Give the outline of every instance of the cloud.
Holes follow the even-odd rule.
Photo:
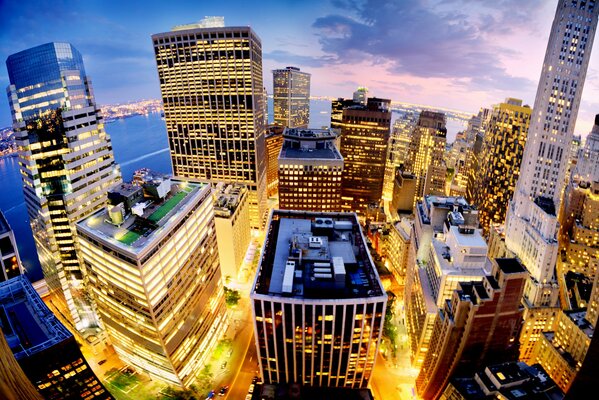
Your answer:
[[[335,58],[327,55],[323,56],[313,56],[301,55],[295,54],[285,50],[276,50],[262,54],[264,58],[273,60],[280,63],[313,67],[321,67],[335,62]]]
[[[323,59],[327,62],[348,64],[366,60],[373,64],[386,64],[392,73],[425,78],[443,78],[455,80],[456,84],[471,84],[473,89],[521,90],[535,84],[529,80],[509,74],[501,63],[501,57],[513,54],[513,50],[499,44],[498,35],[520,29],[527,14],[539,0],[531,1],[514,13],[520,3],[513,0],[480,3],[469,0],[455,1],[450,10],[447,5],[421,1],[368,0],[360,3],[337,0],[333,3],[344,13],[333,13],[316,19],[313,25],[317,32],[322,49],[329,57]],[[469,15],[453,10],[468,10]]]

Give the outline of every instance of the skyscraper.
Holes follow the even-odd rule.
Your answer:
[[[86,74],[81,54],[69,43],[48,43],[9,56],[6,62],[10,81],[8,93],[16,139],[19,149],[19,158],[25,200],[38,254],[48,286],[55,296],[54,303],[61,306],[78,329],[97,326],[98,322],[84,292],[83,284],[84,278],[79,256],[75,222],[91,214],[104,205],[108,188],[121,181],[120,172],[114,160],[110,138],[105,132],[103,120],[96,105],[90,81]]]
[[[315,386],[366,388],[372,375],[381,337],[387,301],[387,297],[369,252],[356,215],[352,213],[325,213],[275,210],[271,213],[262,257],[250,295],[254,322],[254,331],[261,374],[265,383],[296,383]]]
[[[364,214],[369,206],[374,205],[378,206],[381,200],[386,163],[387,149],[390,132],[391,111],[389,110],[390,100],[374,98],[369,98],[367,106],[359,105],[353,105],[343,109],[341,129],[341,142],[340,151],[344,159],[344,171],[342,179],[342,210],[347,211],[353,211]]]
[[[406,165],[405,170],[415,175],[417,179],[416,196],[416,200],[420,200],[427,195],[445,195],[445,186],[446,168],[443,160],[444,156],[446,141],[446,122],[444,114],[425,110],[420,115],[417,123],[412,133],[411,140],[409,148],[410,156],[406,161]]]
[[[479,208],[479,220],[484,235],[488,237],[490,224],[504,224],[507,207],[513,195],[518,177],[532,110],[527,106],[522,106],[522,100],[508,98],[505,102],[498,104],[493,107],[483,145],[473,187],[473,203]]]
[[[235,182],[247,184],[250,192],[250,212],[252,227],[260,227],[266,215],[266,197],[265,102],[262,71],[262,51],[260,39],[250,27],[198,27],[187,25],[178,30],[152,35],[161,90],[174,175],[194,180],[231,183]]]
[[[283,143],[283,132],[285,128],[283,126],[271,125],[268,128],[267,133],[265,137],[266,157],[267,194],[268,198],[278,195],[279,178],[278,173],[278,159]]]
[[[15,236],[2,211],[0,209],[0,282],[7,280],[20,275],[24,273],[15,239]]]
[[[67,399],[101,399],[112,400],[113,398],[92,370],[83,355],[75,338],[48,308],[25,276],[19,276],[0,283],[0,335],[4,334],[9,347],[24,373],[44,399],[56,400]],[[7,361],[3,352],[0,356],[3,363]],[[31,397],[19,397],[27,400]]]
[[[557,213],[559,209],[570,146],[588,66],[599,13],[599,6],[595,1],[573,0],[559,0],[549,39],[533,109],[534,113],[531,121],[518,181],[513,199],[509,206],[506,221],[506,246],[519,257],[530,274],[524,294],[525,302],[531,306],[554,306],[558,300],[558,289],[554,274],[557,255]]]
[[[285,67],[287,68],[273,70],[273,95],[274,117],[274,123],[278,125],[290,128],[307,128],[309,123],[310,111],[310,74],[305,72],[301,72],[299,68],[293,67]]]
[[[210,185],[177,180],[151,178],[141,187],[122,183],[111,190],[108,207],[77,223],[84,262],[89,273],[89,283],[103,321],[115,349],[121,359],[155,377],[176,385],[188,386],[194,382],[216,343],[226,328],[224,296],[220,269]]]
[[[335,144],[338,133],[329,129],[292,129],[286,128],[283,135],[284,143],[278,159],[279,189],[279,208],[284,209],[327,212],[328,211],[341,211],[341,184],[344,161]]]
[[[403,166],[409,155],[408,151],[411,138],[411,134],[418,117],[412,113],[405,113],[397,119],[394,123],[389,141],[386,162],[384,183],[383,196],[383,200],[390,201],[392,197],[395,177],[397,168]]]

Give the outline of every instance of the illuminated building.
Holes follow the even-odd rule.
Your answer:
[[[384,183],[383,196],[384,200],[390,201],[392,197],[395,176],[397,167],[401,169],[409,155],[408,151],[411,138],[411,133],[418,117],[412,113],[406,113],[399,118],[394,122],[390,137],[386,162]]]
[[[237,183],[247,184],[250,192],[250,212],[252,227],[259,228],[263,223],[266,216],[266,169],[265,124],[266,102],[264,94],[261,41],[250,27],[204,27],[200,24],[184,26],[179,30],[152,35],[162,97],[174,176],[199,181]]]
[[[420,200],[426,195],[445,195],[446,172],[446,168],[444,164],[444,157],[446,142],[445,114],[429,111],[423,111],[419,116],[418,122],[412,133],[409,149],[410,156],[406,161],[405,171],[413,174],[417,177],[416,200]]]
[[[273,91],[274,123],[277,125],[292,128],[308,128],[310,110],[309,106],[310,94],[310,74],[305,72],[301,72],[299,68],[293,67],[287,67],[284,69],[276,69],[272,71],[273,75]]]
[[[6,62],[10,81],[8,92],[16,141],[19,148],[19,160],[25,201],[41,266],[54,302],[70,319],[78,330],[100,326],[83,286],[84,277],[80,262],[75,223],[103,206],[108,188],[121,181],[120,172],[114,160],[110,138],[104,130],[104,123],[95,102],[91,83],[85,71],[81,54],[69,43],[48,43],[9,56]]]
[[[344,160],[335,145],[337,133],[329,129],[287,129],[283,132],[284,142],[278,159],[279,189],[279,208],[283,209],[313,211],[341,211],[341,183],[344,166]]]
[[[278,187],[279,183],[278,170],[278,159],[283,143],[283,135],[284,127],[280,126],[269,126],[265,139],[266,152],[267,156],[266,168],[267,182],[267,197],[269,198],[278,195]]]
[[[0,328],[0,398],[7,400],[17,400],[21,399],[36,400],[44,400],[33,385],[29,380],[15,358]]]
[[[142,188],[127,184],[118,185],[112,189],[111,202],[106,208],[77,223],[83,257],[89,277],[89,284],[100,315],[117,354],[124,362],[168,383],[186,387],[193,383],[227,325],[210,185],[177,180],[150,180]],[[140,201],[129,201],[138,198],[141,191],[143,196]]]
[[[214,200],[214,210],[216,234],[220,261],[221,273],[222,277],[226,279],[228,277],[236,280],[239,276],[240,269],[242,265],[249,245],[251,241],[251,231],[249,214],[248,193],[247,189],[244,185],[238,184],[219,184],[213,194]]]
[[[513,199],[509,205],[506,220],[506,245],[522,262],[530,274],[524,296],[527,307],[552,307],[558,303],[558,287],[554,273],[558,254],[557,231],[558,225],[557,216],[564,185],[564,177],[568,162],[571,141],[586,75],[599,13],[599,8],[594,1],[573,1],[559,0],[550,35],[534,105],[535,116],[531,121],[519,177]]]
[[[368,96],[368,88],[364,87],[359,87],[353,94],[353,102],[359,104],[365,105],[367,104]]]
[[[24,273],[15,239],[15,236],[2,211],[0,209],[0,282],[7,280],[20,275]]]
[[[556,326],[556,331],[544,331],[536,343],[531,358],[532,362],[539,363],[562,390],[567,392],[587,353],[594,331],[593,327],[586,319],[586,311],[559,311]]]
[[[419,367],[424,359],[428,347],[419,345],[429,340],[431,331],[424,328],[431,327],[437,312],[437,295],[433,295],[432,286],[428,283],[427,270],[433,263],[432,256],[437,257],[433,244],[433,240],[444,239],[444,233],[447,227],[448,216],[452,213],[457,211],[462,217],[465,225],[472,226],[477,225],[477,212],[461,197],[429,196],[421,202],[417,202],[416,213],[410,237],[410,244],[405,279],[405,292],[404,296],[406,329],[410,340],[411,360],[413,366]],[[437,243],[437,247],[443,245]]]
[[[514,399],[521,398],[541,400],[563,400],[564,394],[538,363],[530,366],[522,362],[507,362],[500,364],[494,364],[478,371],[474,375],[459,377],[452,377],[447,386],[440,397],[441,400],[469,400]]]
[[[466,196],[468,179],[467,166],[468,157],[472,150],[473,144],[462,138],[455,140],[452,144],[446,162],[447,168],[452,170],[451,180],[447,182],[446,194],[450,196]]]
[[[364,214],[369,206],[378,205],[381,201],[390,129],[391,111],[389,110],[390,100],[374,98],[369,98],[367,106],[359,105],[350,106],[343,109],[341,128],[341,138],[340,151],[344,159],[344,170],[342,180],[342,210],[347,211],[353,211]]]
[[[338,99],[332,101],[331,106],[331,120],[330,127],[333,129],[341,129],[343,121],[343,110],[348,107],[356,105],[356,103],[351,99],[338,98]]]
[[[389,235],[387,236],[386,251],[387,260],[389,261],[389,269],[400,286],[400,295],[402,298],[408,260],[410,241],[410,233],[412,230],[413,221],[405,217],[392,224],[389,230]]]
[[[479,160],[485,133],[488,125],[488,121],[491,110],[486,108],[481,108],[476,116],[474,116],[469,120],[465,134],[466,141],[472,144],[472,147],[468,153],[466,161],[467,188],[465,197],[468,202],[473,203],[473,193],[478,177],[479,169],[478,171]]]
[[[0,331],[4,333],[7,344],[24,373],[44,399],[50,400],[73,399],[114,399],[96,376],[81,353],[79,346],[72,333],[67,330],[45,304],[25,276],[22,275],[0,283]],[[2,352],[0,360],[7,355]]]
[[[254,330],[261,375],[265,383],[295,383],[321,387],[366,388],[372,375],[382,332],[387,298],[368,250],[356,215],[352,213],[326,213],[274,210],[271,214],[261,259],[250,295],[254,321]]]
[[[522,100],[509,98],[504,102],[494,106],[490,116],[477,168],[476,178],[473,187],[473,197],[472,202],[479,208],[479,221],[485,237],[489,235],[491,224],[504,224],[507,205],[512,198],[520,171],[520,166],[532,111],[529,106],[522,106]]]
[[[580,181],[591,182],[595,182],[599,181],[599,113],[595,117],[594,125],[588,136],[586,137],[584,146],[579,149],[576,159],[576,166],[574,170],[574,179]]]
[[[521,298],[527,276],[525,268],[515,259],[494,259],[492,274],[484,277],[482,281],[460,282],[457,289],[453,292],[451,299],[445,302],[436,317],[428,351],[421,369],[416,380],[416,391],[419,397],[425,399],[434,399],[439,397],[447,384],[450,376],[475,372],[479,368],[492,362],[516,361],[517,355],[517,335],[522,321]]]
[[[408,214],[412,214],[414,207],[414,200],[416,195],[417,185],[417,178],[413,175],[402,171],[398,168],[395,172],[395,178],[393,185],[391,200],[389,204],[389,213],[394,220],[397,213]]]

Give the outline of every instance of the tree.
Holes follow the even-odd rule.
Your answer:
[[[230,289],[225,286],[224,288],[225,294],[225,300],[228,307],[232,307],[236,306],[239,302],[240,298],[240,295],[238,291],[231,289]]]

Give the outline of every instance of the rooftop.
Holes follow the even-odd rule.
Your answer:
[[[34,354],[73,336],[59,321],[43,302],[24,274],[4,282],[0,283],[0,326],[14,355],[18,359]]]
[[[11,230],[9,225],[2,211],[0,209],[0,234],[3,234],[8,232]]]
[[[515,258],[496,258],[495,260],[498,265],[503,272],[509,274],[526,272],[526,270],[519,261]]]
[[[278,159],[318,159],[341,160],[343,159],[335,144],[335,140],[339,133],[331,129],[308,129],[286,128],[283,134],[284,142]]]
[[[356,215],[352,213],[326,213],[274,210],[271,215],[268,231],[254,287],[252,292],[259,294],[311,299],[365,298],[385,295],[380,280],[369,253]]]
[[[145,248],[151,244],[162,230],[175,220],[177,215],[184,211],[190,203],[206,185],[202,183],[193,183],[185,181],[172,180],[170,189],[164,198],[147,199],[142,203],[138,203],[136,210],[140,215],[131,214],[123,216],[122,222],[116,224],[106,209],[102,209],[77,224],[79,230],[97,239],[103,239],[116,247],[129,253],[138,254]]]
[[[239,205],[242,198],[247,192],[247,186],[238,183],[226,184],[219,183],[213,193],[214,199],[214,206],[215,216],[228,218],[233,214]]]

